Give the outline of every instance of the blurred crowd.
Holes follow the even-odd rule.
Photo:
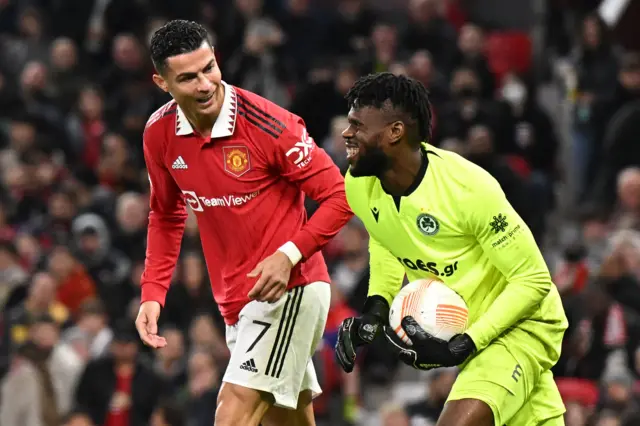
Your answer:
[[[578,237],[560,249],[563,255],[550,265],[571,319],[562,358],[554,370],[566,404],[568,426],[640,425],[640,209],[640,151],[633,137],[640,134],[640,55],[621,49],[602,20],[590,10],[560,12],[561,24],[547,32],[571,41],[565,55],[573,71],[559,90],[574,106],[567,140],[562,140],[557,117],[537,101],[541,82],[532,70],[531,41],[525,32],[504,37],[489,26],[470,21],[462,0],[408,0],[383,13],[364,0],[180,0],[0,0],[0,424],[16,426],[211,426],[220,382],[229,354],[224,341],[224,326],[212,297],[194,214],[189,215],[179,263],[160,320],[161,332],[169,344],[156,352],[142,346],[132,325],[139,305],[139,284],[144,262],[149,186],[141,151],[141,135],[148,116],[169,99],[153,86],[147,48],[151,33],[170,18],[194,19],[209,27],[225,81],[255,92],[303,117],[314,140],[329,153],[344,173],[347,167],[343,138],[347,109],[343,96],[359,75],[386,70],[415,77],[429,87],[434,115],[431,143],[458,152],[488,170],[499,182],[542,246],[553,232],[560,184],[570,173],[576,175],[575,208],[570,219],[579,226]],[[332,305],[323,342],[314,359],[325,393],[314,403],[320,425],[434,426],[457,372],[451,368],[418,375],[399,366],[380,341],[363,354],[355,374],[344,375],[332,359],[339,322],[362,309],[368,282],[367,232],[355,219],[324,250],[333,280]],[[572,167],[559,157],[563,143],[571,148]],[[511,43],[513,58],[502,58],[504,43]]]

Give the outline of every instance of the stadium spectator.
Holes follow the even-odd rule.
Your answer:
[[[167,339],[168,345],[158,352],[155,364],[155,372],[159,375],[167,382],[169,388],[168,393],[176,393],[185,384],[187,373],[185,336],[178,328],[167,326],[162,331],[163,335]]]
[[[111,343],[109,356],[91,360],[87,365],[79,381],[75,394],[75,405],[89,414],[94,424],[124,424],[136,426],[147,425],[154,409],[166,390],[165,382],[153,370],[144,359],[140,358],[138,348],[136,331],[131,321],[121,320],[114,329],[114,335]]]
[[[215,361],[210,352],[206,350],[197,350],[190,355],[188,363],[188,380],[185,398],[186,398],[187,416],[186,422],[195,426],[206,426],[210,424],[215,414],[216,404],[218,396],[221,377]]]
[[[59,333],[58,323],[48,314],[43,314],[31,319],[28,325],[27,336],[18,349],[17,356],[13,361],[1,391],[0,424],[21,424],[23,421],[30,425],[56,426],[59,422],[64,409],[68,409],[69,404],[65,401],[59,401],[63,394],[58,395],[58,391],[74,391],[68,385],[73,383],[62,384],[61,380],[70,379],[59,374],[66,360],[58,356],[56,362],[52,363],[51,355],[58,343]]]
[[[593,175],[602,146],[600,142],[604,133],[604,122],[596,116],[595,105],[615,91],[616,83],[616,77],[618,70],[618,60],[619,52],[612,42],[609,29],[600,16],[595,12],[583,18],[580,38],[572,57],[577,75],[577,94],[573,135],[574,158],[577,163],[578,180],[580,184],[579,195],[584,197],[589,184],[593,183]]]
[[[406,408],[407,413],[413,423],[423,422],[424,423],[436,423],[444,407],[445,401],[451,390],[457,374],[457,369],[453,368],[449,368],[433,372],[428,383],[427,397],[409,405]]]

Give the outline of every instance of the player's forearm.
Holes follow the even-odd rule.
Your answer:
[[[187,215],[182,213],[160,216],[151,212],[149,219],[145,268],[141,280],[141,302],[150,301],[157,301],[164,307],[166,295],[169,288],[178,258]]]
[[[291,240],[299,250],[303,258],[308,258],[327,244],[342,228],[351,218],[353,215],[347,203],[344,190],[340,189],[335,191],[327,198],[321,201],[318,208],[310,219],[296,234]]]
[[[478,350],[485,348],[489,343],[508,329],[535,312],[549,292],[553,284],[546,269],[510,282],[490,307],[466,332],[472,339]]]

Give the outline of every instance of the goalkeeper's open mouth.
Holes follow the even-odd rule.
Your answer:
[[[359,152],[359,148],[358,144],[351,142],[347,142],[346,145],[347,159],[351,161],[352,160],[354,160],[357,156]]]

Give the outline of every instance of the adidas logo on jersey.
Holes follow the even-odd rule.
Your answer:
[[[240,369],[241,369],[255,373],[259,372],[258,371],[253,358],[245,362],[240,365]]]
[[[180,155],[173,163],[172,165],[172,169],[187,169],[188,167],[186,163]]]

